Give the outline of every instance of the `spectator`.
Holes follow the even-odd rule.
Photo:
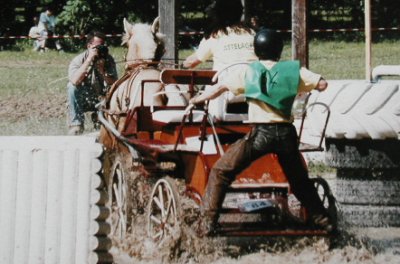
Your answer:
[[[243,11],[243,6],[240,0],[216,0],[208,9],[208,19],[210,26],[210,30],[201,41],[198,48],[195,53],[191,55],[183,62],[183,66],[189,68],[193,68],[210,58],[214,59],[213,69],[220,70],[234,63],[256,60],[257,59],[253,49],[253,40],[255,32],[249,27],[242,23],[241,19]]]
[[[117,74],[116,65],[113,57],[108,53],[108,49],[105,45],[105,36],[102,32],[96,31],[91,31],[87,37],[87,50],[76,56],[69,65],[68,74],[69,81],[67,86],[68,90],[68,110],[69,135],[77,135],[83,133],[84,129],[84,112],[96,111],[95,106],[106,93],[108,89],[117,79]],[[92,121],[97,121],[92,114]]]
[[[33,39],[33,50],[36,51],[44,51],[40,48],[43,46],[44,39],[41,36],[39,26],[38,28],[39,18],[35,16],[34,18],[33,16],[33,25],[30,29],[28,34],[31,39]]]
[[[228,187],[239,173],[250,166],[252,162],[269,153],[275,153],[289,182],[292,192],[296,197],[307,209],[310,216],[310,224],[328,231],[332,231],[334,227],[319,197],[316,189],[310,180],[299,151],[296,130],[292,123],[291,111],[296,93],[314,90],[322,91],[327,88],[327,82],[319,75],[301,67],[299,61],[289,61],[279,62],[283,46],[283,42],[279,34],[272,30],[262,29],[256,35],[254,39],[255,52],[260,60],[251,64],[248,70],[228,77],[217,89],[210,93],[204,93],[190,100],[190,104],[197,104],[215,98],[228,91],[238,94],[245,94],[249,107],[249,122],[254,124],[252,131],[232,145],[214,165],[211,170],[201,206],[201,214],[198,230],[198,235],[208,235],[213,233],[216,227],[220,210]]]
[[[44,40],[42,44],[41,45],[41,49],[45,50],[45,49],[54,45],[55,45],[56,49],[61,52],[62,50],[61,44],[60,44],[59,40],[55,40],[54,41],[53,36],[55,33],[56,22],[57,22],[53,12],[53,8],[49,6],[40,15],[38,26],[40,31],[41,36]]]
[[[221,82],[225,76],[229,74],[229,71],[239,71],[243,65],[227,69],[230,65],[238,63],[249,62],[257,60],[253,46],[253,42],[255,31],[242,22],[241,19],[243,12],[243,6],[241,0],[215,0],[207,9],[207,16],[209,28],[206,32],[204,37],[201,41],[197,50],[183,62],[183,66],[189,68],[193,68],[212,57],[213,63],[213,69],[219,71],[224,70],[223,74],[218,77],[218,82]],[[219,116],[220,111],[223,100],[221,96],[220,100],[214,100],[209,103],[209,112]],[[210,86],[205,86],[205,91],[208,92],[217,88],[218,84]],[[234,97],[232,93],[228,93],[225,97],[229,100]]]

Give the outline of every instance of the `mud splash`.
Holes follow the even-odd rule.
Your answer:
[[[116,241],[111,251],[114,257],[114,262],[120,264],[141,263],[145,264],[156,263],[206,263],[225,264],[284,263],[368,263],[400,263],[400,229],[396,228],[362,229],[351,229],[344,227],[335,236],[325,237],[231,237],[198,238],[191,224],[193,219],[197,217],[195,210],[184,210],[186,219],[181,225],[181,229],[176,231],[171,239],[167,241],[160,247],[155,244],[147,237],[145,220],[145,216],[137,217],[134,226],[127,238],[122,241]],[[187,209],[195,207],[195,203],[189,199],[184,198],[181,204]]]
[[[236,243],[223,238],[216,238],[212,239],[194,239],[193,241],[185,243],[184,247],[187,251],[182,251],[179,256],[168,255],[168,251],[159,251],[156,246],[149,241],[137,241],[143,245],[141,255],[131,255],[131,250],[126,251],[114,247],[112,251],[115,263],[125,264],[132,263],[208,263],[224,264],[233,263],[239,264],[256,263],[351,263],[400,263],[400,256],[398,251],[385,251],[379,252],[364,241],[358,241],[346,240],[340,247],[331,248],[327,239],[319,238],[283,239],[261,242],[257,245],[254,245],[254,240],[240,238],[241,242],[236,241]],[[123,244],[125,249],[132,248],[126,240]]]

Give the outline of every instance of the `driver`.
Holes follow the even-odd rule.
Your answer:
[[[69,81],[67,85],[68,91],[68,113],[69,135],[78,135],[83,133],[84,129],[84,112],[96,111],[95,106],[99,101],[100,97],[105,95],[108,89],[117,79],[117,73],[115,61],[112,56],[108,53],[108,49],[105,45],[105,36],[102,32],[96,31],[92,31],[87,36],[87,50],[76,56],[69,65],[68,74]],[[97,120],[95,112],[92,113],[92,120],[95,124]]]
[[[227,187],[234,181],[236,176],[250,165],[255,160],[269,153],[276,153],[283,170],[288,180],[292,191],[296,197],[309,211],[311,224],[328,231],[332,231],[333,226],[315,188],[309,178],[307,170],[303,163],[301,154],[298,148],[298,139],[296,130],[292,123],[293,119],[291,111],[296,94],[302,92],[308,92],[314,89],[321,91],[327,89],[327,83],[320,75],[301,67],[299,61],[279,61],[283,47],[283,42],[279,34],[275,31],[267,29],[262,29],[254,36],[254,49],[259,61],[251,63],[247,70],[230,75],[224,79],[217,89],[191,99],[190,103],[197,104],[217,97],[225,92],[230,91],[237,95],[242,93],[246,96],[248,104],[249,122],[254,125],[253,129],[243,138],[234,143],[222,157],[216,162],[211,171],[202,202],[201,211],[201,216],[197,232],[200,236],[209,235],[214,233],[217,223],[220,209],[224,199]]]

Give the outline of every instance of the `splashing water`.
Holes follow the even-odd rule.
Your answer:
[[[201,238],[197,237],[190,221],[185,221],[181,225],[181,230],[177,230],[171,241],[166,241],[160,248],[148,238],[145,229],[145,217],[139,217],[135,222],[135,228],[124,241],[119,241],[111,250],[115,263],[123,264],[134,263],[194,263],[236,264],[273,263],[362,263],[400,263],[400,229],[395,228],[363,229],[352,229],[344,227],[339,234],[333,237],[226,237],[217,237]],[[196,204],[191,200],[185,197],[181,202],[185,212],[186,219],[194,219],[198,216],[195,211],[186,209],[191,208]]]

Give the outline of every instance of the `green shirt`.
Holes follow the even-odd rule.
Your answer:
[[[246,98],[255,99],[259,100],[271,106],[282,113],[285,117],[290,117],[294,100],[297,94],[300,80],[300,61],[283,61],[281,62],[277,62],[269,71],[261,62],[255,62],[250,64],[250,69],[246,72],[245,81],[245,94]]]

